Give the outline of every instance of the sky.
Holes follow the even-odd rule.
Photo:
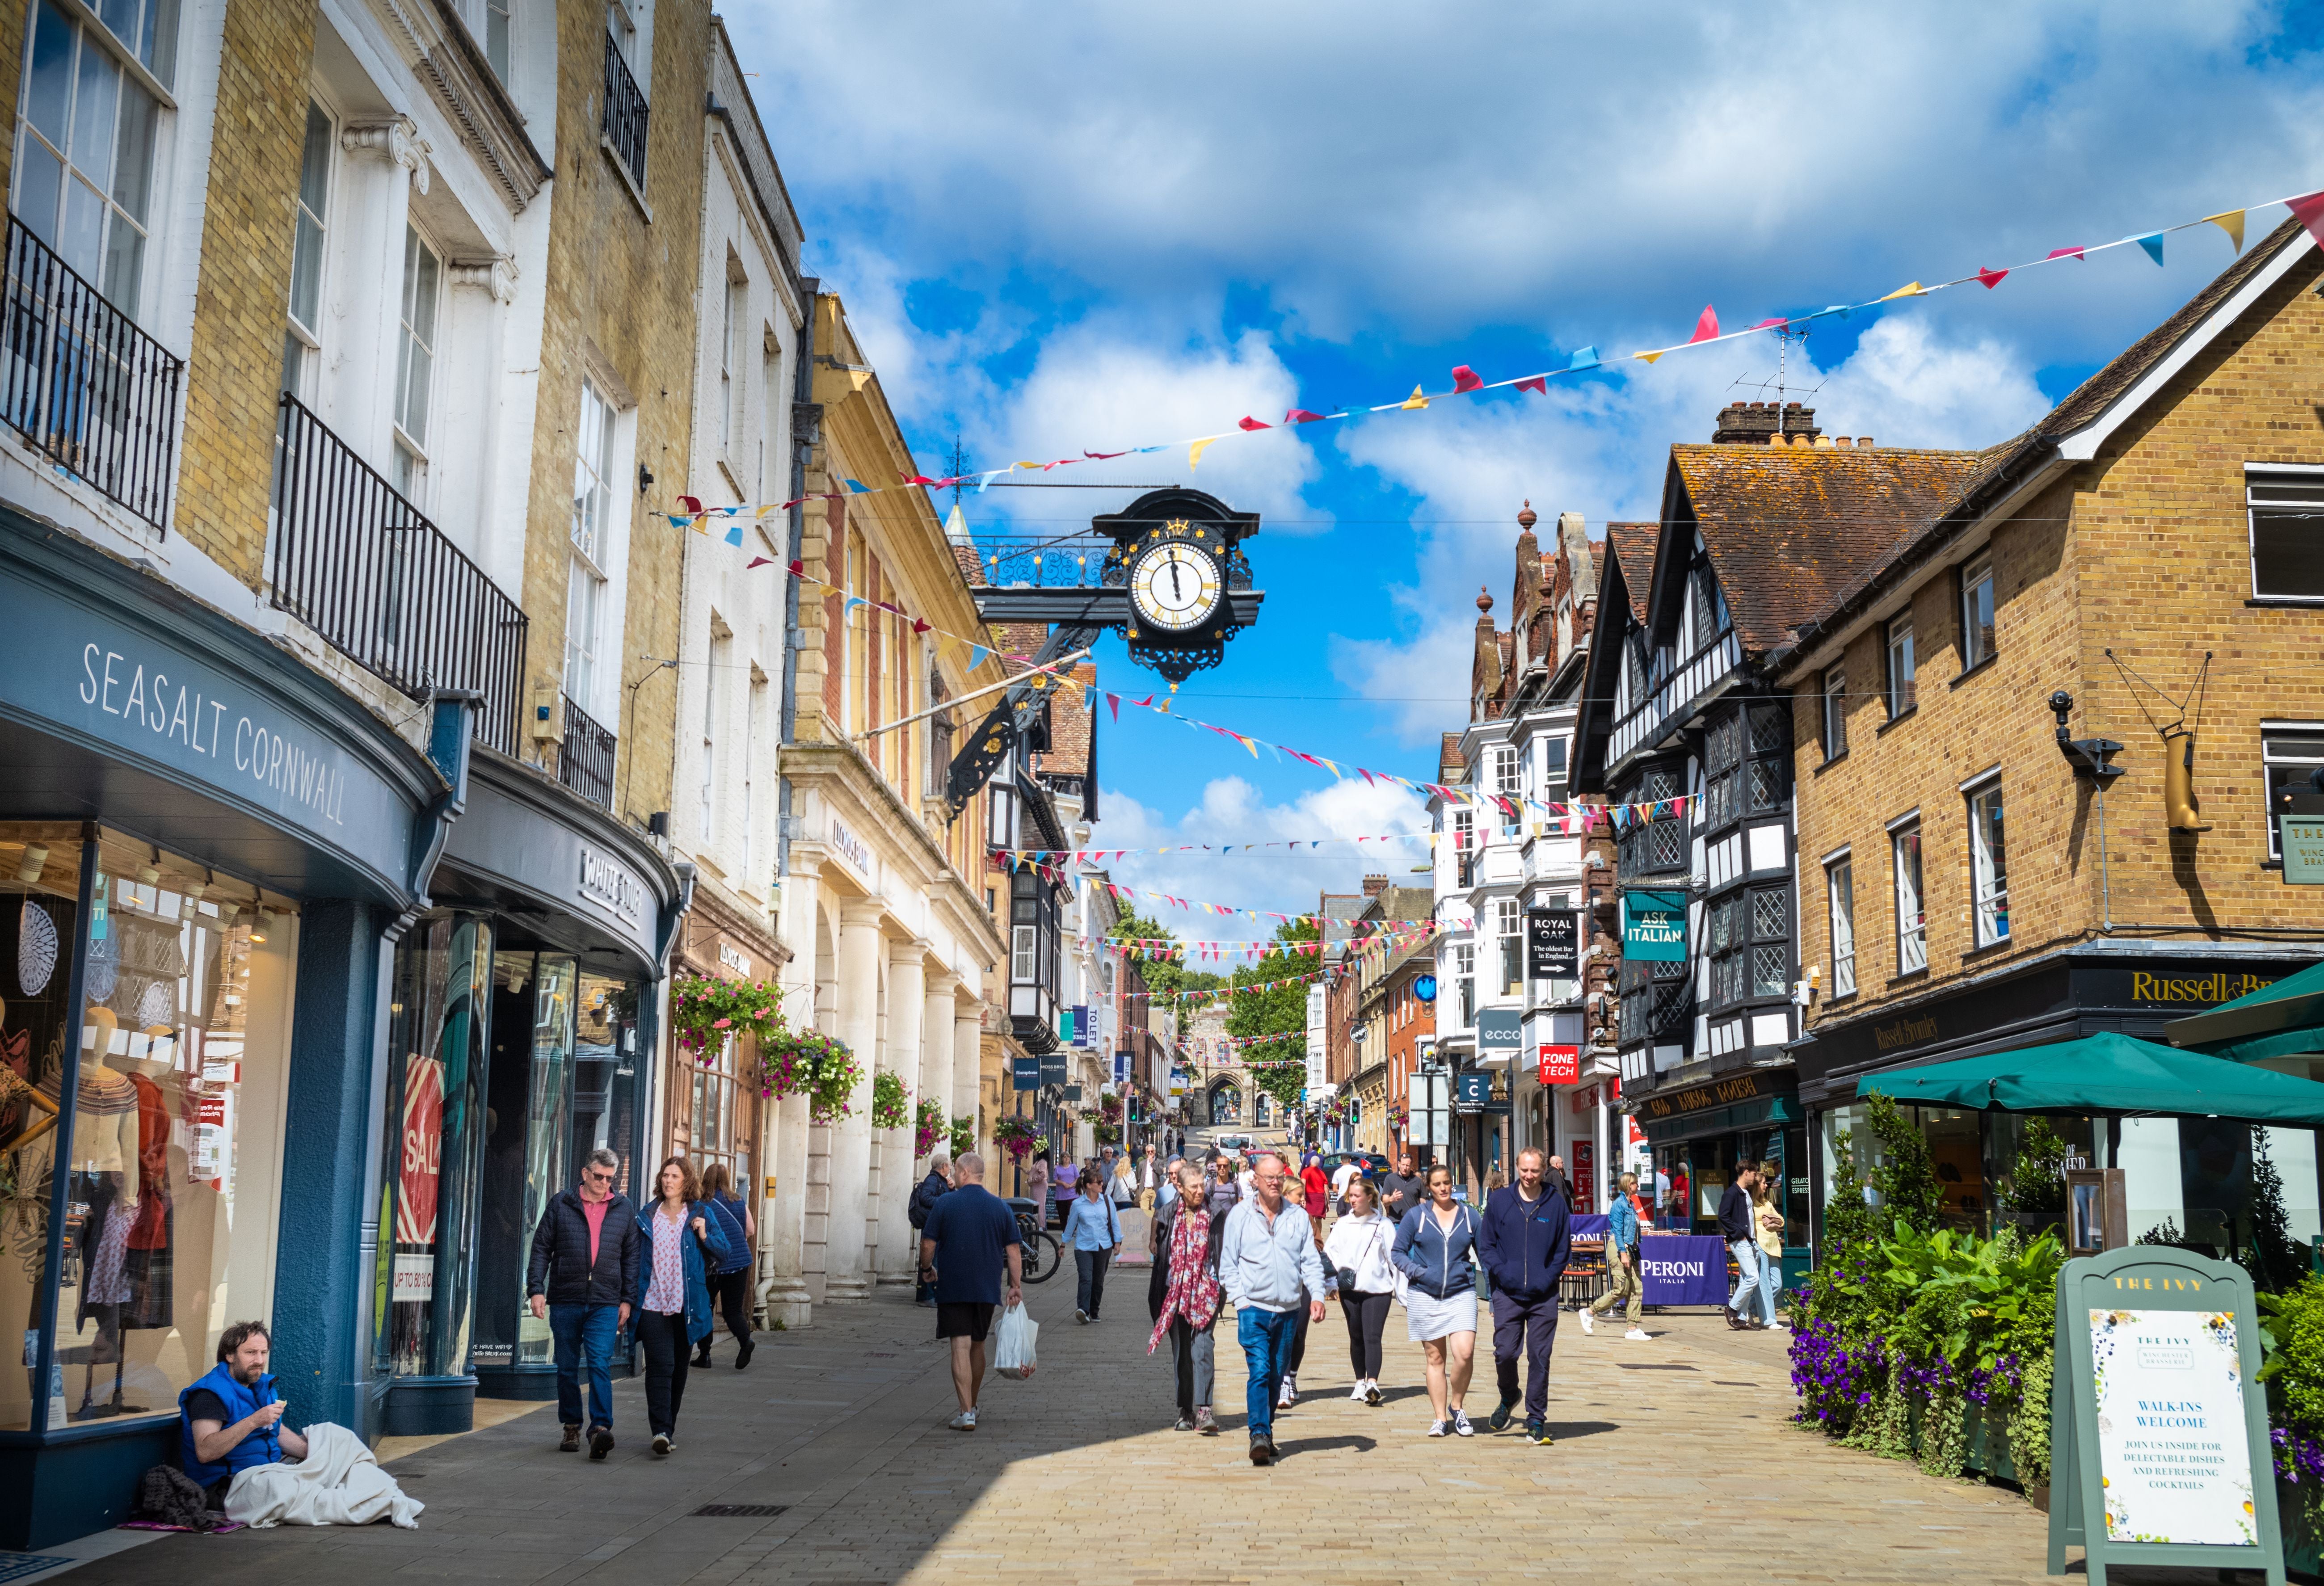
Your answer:
[[[1935,8],[1434,5],[1302,2],[1079,6],[743,0],[725,15],[807,234],[804,266],[838,294],[927,474],[1063,456],[1229,430],[1239,418],[1392,401],[1466,364],[1491,381],[1686,340],[1706,303],[1730,329],[2324,187],[2324,5],[2045,4]],[[1076,486],[992,490],[961,503],[973,531],[991,544],[1067,533],[1157,485],[1192,484],[1263,518],[1250,550],[1263,614],[1178,694],[1177,711],[1338,761],[1433,779],[1440,733],[1462,729],[1480,588],[1507,624],[1519,507],[1604,521],[1656,517],[1668,445],[1707,440],[1720,405],[1775,395],[1779,346],[1765,337],[1511,392],[1219,442],[1190,474],[1185,448],[1039,476]],[[2223,231],[2173,233],[2160,269],[2132,246],[1819,324],[1784,355],[1783,382],[1828,430],[1910,447],[1987,447],[2016,433],[2232,261]],[[1341,837],[1424,829],[1416,797],[1268,757],[1127,708],[1100,724],[1100,844],[1109,848]],[[1286,913],[1426,861],[1425,844],[1340,844],[1268,855],[1131,857],[1113,867],[1124,885]],[[1102,687],[1139,696],[1161,686],[1111,638],[1098,650]],[[1213,917],[1164,915],[1188,936],[1240,935]],[[2255,240],[2286,214],[2253,213]]]

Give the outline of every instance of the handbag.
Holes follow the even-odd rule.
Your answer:
[[[1357,1286],[1357,1269],[1351,1266],[1341,1266],[1335,1269],[1339,1290],[1343,1295],[1359,1292]],[[1376,1229],[1374,1235],[1375,1241],[1383,1237],[1382,1229]],[[1385,1218],[1381,1226],[1385,1227]]]

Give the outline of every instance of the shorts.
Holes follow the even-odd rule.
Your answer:
[[[991,1304],[947,1302],[936,1305],[936,1336],[939,1340],[964,1337],[981,1342],[986,1340],[996,1305]]]

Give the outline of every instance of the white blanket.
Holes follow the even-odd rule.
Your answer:
[[[424,1506],[403,1492],[394,1479],[378,1466],[370,1450],[350,1430],[323,1422],[307,1427],[308,1457],[302,1461],[254,1467],[237,1473],[228,1491],[224,1510],[229,1518],[260,1529],[285,1523],[313,1526],[366,1525],[386,1518],[401,1528],[414,1528]]]

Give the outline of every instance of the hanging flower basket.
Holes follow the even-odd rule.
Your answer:
[[[973,1150],[975,1142],[975,1120],[973,1116],[964,1115],[951,1120],[949,1129],[949,1143],[952,1155],[955,1160]]]
[[[994,1124],[993,1132],[996,1143],[1014,1158],[1020,1160],[1033,1152],[1038,1140],[1038,1133],[1030,1120],[1013,1116],[1005,1116]]]
[[[948,1127],[942,1105],[932,1099],[923,1098],[915,1110],[916,1130],[914,1153],[916,1157],[925,1157],[941,1141],[945,1140]]]
[[[734,1036],[755,1036],[762,1048],[784,1037],[788,1030],[781,1010],[781,989],[763,982],[683,974],[674,980],[671,991],[671,1024],[678,1047],[696,1052],[712,1051]]]
[[[870,1120],[875,1130],[891,1130],[904,1128],[910,1120],[910,1105],[908,1093],[900,1076],[891,1072],[884,1072],[874,1075]]]
[[[851,1116],[853,1093],[862,1078],[862,1070],[844,1041],[814,1030],[785,1030],[770,1040],[761,1038],[761,1096],[777,1099],[797,1093],[808,1098],[812,1121],[828,1124]]]
[[[1120,1143],[1122,1130],[1120,1124],[1106,1121],[1100,1121],[1093,1126],[1093,1138],[1099,1145],[1112,1145]]]

